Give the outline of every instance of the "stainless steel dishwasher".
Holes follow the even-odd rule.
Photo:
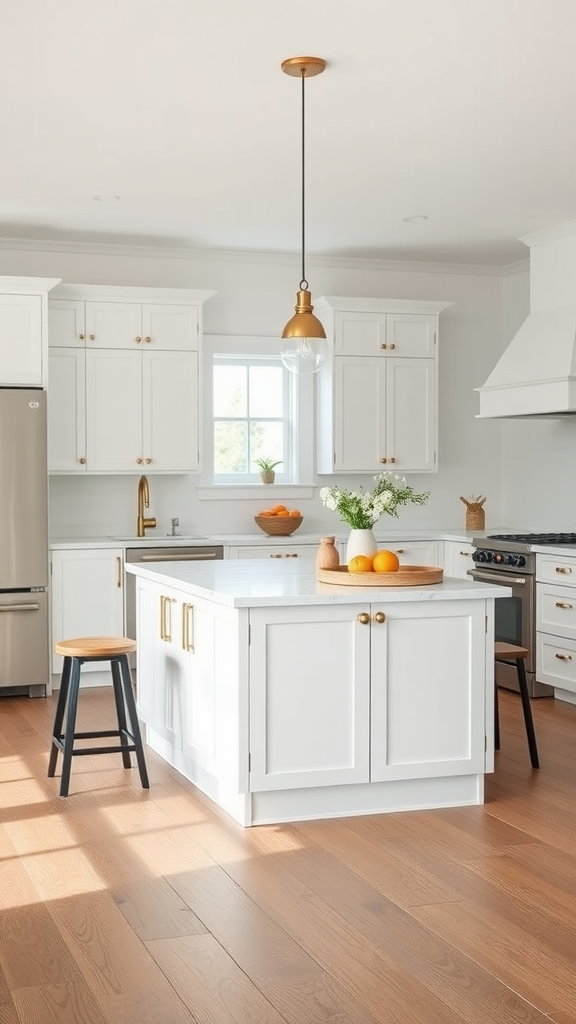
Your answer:
[[[127,548],[125,554],[125,563],[186,562],[214,560],[221,560],[223,556],[223,549],[222,545],[182,546],[169,545],[155,547]],[[136,578],[129,572],[126,576],[125,589],[126,613],[126,634],[129,638],[136,639]]]

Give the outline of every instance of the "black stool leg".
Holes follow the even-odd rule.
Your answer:
[[[72,758],[80,679],[80,669],[81,661],[76,658],[71,658],[71,668],[67,712],[66,729],[64,739],[63,762],[60,789],[60,796],[68,797]]]
[[[516,661],[519,685],[524,717],[531,762],[532,767],[536,769],[540,767],[531,707],[528,691],[525,667],[523,658],[518,658]]]
[[[125,702],[132,734],[142,787],[148,789],[150,788],[143,746],[132,685],[130,669],[127,655],[121,655],[118,659],[122,676]]]
[[[55,773],[59,748],[54,741],[56,739],[60,740],[63,734],[62,729],[69,687],[71,668],[71,659],[68,657],[64,657],[59,694],[53,728],[52,741],[47,777],[54,777]]]
[[[495,750],[500,750],[500,740],[499,717],[498,690],[496,683],[494,685],[494,728]]]
[[[122,747],[128,746],[129,740],[127,733],[127,727],[125,703],[122,687],[120,668],[118,659],[111,659],[111,669],[120,740]],[[122,759],[124,768],[131,768],[132,764],[129,750],[122,750]]]

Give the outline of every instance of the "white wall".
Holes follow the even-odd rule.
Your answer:
[[[502,487],[504,520],[526,529],[539,531],[576,532],[576,415],[557,419],[536,418],[503,421],[503,470]],[[503,280],[503,327],[505,345],[512,338],[527,315],[530,307],[530,286],[528,271]]]
[[[308,275],[314,297],[323,294],[445,300],[454,304],[440,316],[440,433],[438,474],[411,476],[410,481],[416,488],[433,492],[426,508],[407,507],[393,528],[464,527],[465,509],[458,496],[486,495],[487,527],[504,526],[505,515],[524,513],[521,501],[517,507],[504,506],[502,495],[502,423],[476,420],[478,401],[473,389],[484,382],[502,349],[502,277],[463,268],[436,269],[355,261],[308,259]],[[298,258],[207,253],[198,254],[86,247],[41,245],[34,249],[22,241],[11,249],[6,239],[0,251],[0,274],[56,276],[70,283],[189,287],[215,289],[217,294],[204,305],[205,333],[276,335],[291,313],[300,276]],[[51,531],[59,536],[134,532],[137,477],[52,477],[50,488]],[[255,531],[252,518],[263,502],[259,494],[251,501],[199,501],[194,476],[150,477],[151,513],[158,517],[158,534],[169,532],[170,516],[179,516],[182,533]],[[298,503],[306,518],[301,531],[334,531],[339,526],[333,514],[323,508],[316,492],[313,498]],[[319,477],[319,487],[334,481],[346,486],[371,485],[370,476],[341,479]]]

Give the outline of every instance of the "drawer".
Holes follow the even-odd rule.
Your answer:
[[[576,641],[557,637],[537,631],[536,638],[536,676],[539,682],[547,683],[553,686],[576,693]]]
[[[537,582],[553,582],[562,585],[571,585],[576,586],[576,558],[564,557],[560,555],[537,555],[536,561],[537,569]]]
[[[565,638],[576,640],[576,587],[565,587],[551,584],[537,583],[537,630]]]
[[[398,555],[401,564],[433,566],[441,565],[439,549],[439,543],[435,541],[390,541],[377,535],[378,549],[385,548],[394,552]]]

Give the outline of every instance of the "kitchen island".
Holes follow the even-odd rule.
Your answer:
[[[431,586],[353,587],[318,582],[312,558],[286,562],[253,560],[188,563],[129,564],[125,569],[137,578],[137,704],[150,746],[243,826],[297,820],[482,803],[484,774],[493,770],[493,647],[494,599],[510,595],[508,588],[452,578]]]

